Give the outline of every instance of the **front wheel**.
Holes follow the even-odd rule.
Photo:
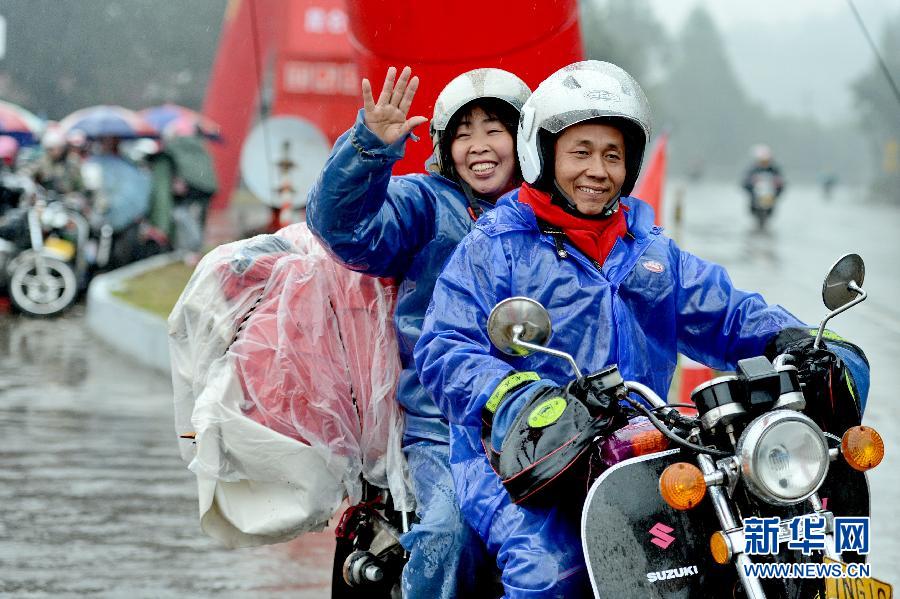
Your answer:
[[[9,294],[14,307],[28,316],[43,317],[57,315],[72,305],[76,298],[78,290],[78,281],[73,268],[67,263],[58,259],[36,254],[22,256],[13,267],[9,280]]]
[[[757,224],[757,229],[761,231],[765,229],[768,218],[768,213],[764,211],[760,210],[755,213]]]

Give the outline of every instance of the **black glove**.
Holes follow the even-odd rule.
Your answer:
[[[516,503],[532,497],[540,490],[543,496],[551,483],[557,484],[563,476],[579,478],[587,475],[586,451],[598,436],[604,436],[628,423],[619,407],[618,399],[625,390],[617,368],[611,367],[599,372],[573,381],[563,387],[544,388],[525,403],[505,436],[499,454],[490,448],[490,426],[483,427],[483,443],[492,465]]]
[[[775,335],[767,344],[766,356],[773,360],[778,354],[789,354],[794,358],[791,364],[797,367],[798,375],[807,404],[806,413],[816,421],[823,430],[840,435],[848,428],[860,424],[861,419],[860,396],[854,381],[842,359],[824,345],[817,349],[813,348],[817,329],[787,328]],[[823,337],[831,345],[854,352],[867,363],[865,355],[859,347],[827,330]]]

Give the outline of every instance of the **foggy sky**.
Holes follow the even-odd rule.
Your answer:
[[[850,83],[873,65],[874,57],[845,0],[735,0],[650,0],[657,17],[670,33],[678,33],[691,9],[698,4],[703,5],[715,21],[726,43],[729,57],[746,92],[776,114],[813,115],[821,121],[848,120],[854,109]],[[881,0],[853,0],[873,38],[880,42],[886,17],[900,12],[900,2],[885,2]]]

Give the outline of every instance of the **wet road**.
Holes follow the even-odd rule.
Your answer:
[[[195,477],[182,465],[175,441],[170,383],[166,377],[144,369],[97,344],[86,331],[81,307],[65,318],[40,322],[0,314],[0,595],[14,597],[63,597],[84,595],[106,597],[328,597],[332,542],[327,534],[312,535],[288,544],[244,550],[224,550],[198,530]]]
[[[328,534],[307,536],[290,544],[237,551],[225,550],[203,536],[198,527],[195,482],[179,458],[175,443],[170,381],[96,344],[85,330],[81,308],[60,320],[34,321],[0,314],[0,595],[19,597],[101,596],[116,597],[327,597],[332,545]],[[769,301],[781,303],[807,322],[818,322],[824,314],[820,293],[824,273],[841,253],[855,250],[866,259],[869,300],[833,321],[831,328],[864,346],[873,365],[873,382],[865,421],[885,434],[888,456],[870,478],[873,494],[873,574],[900,587],[900,435],[895,412],[900,380],[900,307],[894,299],[900,295],[900,209],[879,205],[862,205],[845,190],[838,190],[830,203],[823,202],[815,188],[790,188],[768,234],[755,233],[739,190],[729,185],[690,186],[684,200],[685,225],[668,231],[687,249],[727,266],[738,286],[761,291]]]

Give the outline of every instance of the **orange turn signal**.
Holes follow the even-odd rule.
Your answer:
[[[684,462],[680,462],[668,466],[661,475],[659,480],[660,494],[667,504],[677,510],[686,510],[694,507],[704,498],[706,491],[706,486],[703,474],[698,467]]]
[[[669,440],[658,430],[655,429],[637,433],[631,440],[631,445],[634,457],[658,452],[667,449],[669,445]]]
[[[875,467],[881,462],[884,456],[884,442],[879,433],[874,428],[863,426],[856,426],[847,430],[844,434],[841,441],[841,448],[844,458],[851,467],[859,471],[866,471]]]
[[[710,538],[710,548],[712,556],[715,562],[721,565],[725,565],[731,560],[732,554],[730,544],[726,535],[721,531],[716,531]]]

